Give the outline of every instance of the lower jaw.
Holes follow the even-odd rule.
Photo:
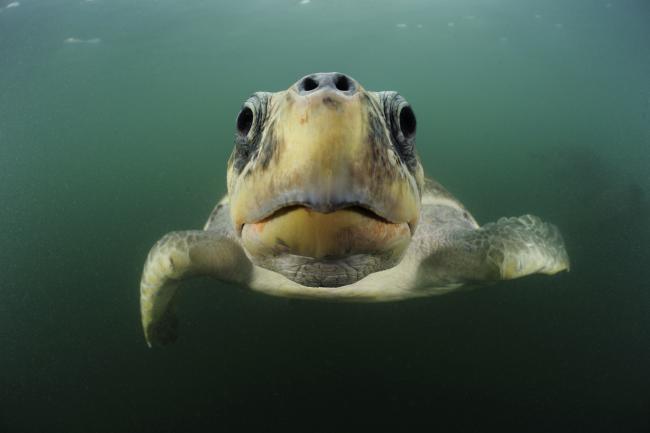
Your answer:
[[[304,207],[292,207],[275,214],[272,218],[253,224],[245,224],[242,230],[242,242],[249,257],[254,264],[278,273],[301,285],[315,287],[339,287],[355,283],[369,274],[395,266],[402,258],[410,242],[411,232],[408,223],[391,223],[381,219],[366,211],[349,208],[329,213],[320,213]]]
[[[355,208],[348,208],[329,213],[317,212],[303,206],[296,206],[279,211],[272,217],[257,223],[245,224],[242,230],[242,240],[245,247],[253,256],[261,256],[289,254],[317,259],[331,259],[342,258],[357,254],[381,254],[406,247],[410,241],[411,233],[408,223],[392,223],[375,216],[369,212]]]
[[[350,285],[355,283],[372,273],[391,268],[400,262],[402,256],[387,254],[382,255],[362,254],[334,259],[318,259],[290,254],[284,254],[279,256],[259,257],[251,257],[254,264],[263,268],[279,273],[290,280],[303,286],[312,287],[340,287]]]

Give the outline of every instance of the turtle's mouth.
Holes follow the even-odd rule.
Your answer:
[[[341,203],[335,206],[314,206],[308,203],[292,203],[274,210],[268,215],[254,222],[242,224],[240,232],[244,246],[253,257],[260,256],[266,257],[288,254],[317,259],[332,260],[362,254],[396,254],[401,255],[408,245],[414,228],[409,222],[392,222],[379,214],[368,206],[357,203]]]
[[[359,201],[349,201],[322,203],[319,202],[282,200],[280,203],[272,203],[268,206],[260,206],[244,221],[237,226],[237,232],[241,235],[245,225],[255,224],[263,224],[275,218],[281,217],[286,214],[298,209],[303,208],[308,212],[312,212],[318,214],[335,214],[340,211],[353,212],[370,219],[386,224],[406,224],[412,236],[413,235],[417,224],[417,219],[410,221],[394,221],[387,217],[378,207]]]
[[[259,222],[267,221],[291,212],[297,209],[302,208],[309,212],[315,212],[323,214],[331,214],[343,210],[360,214],[364,216],[388,224],[392,223],[388,220],[380,216],[369,207],[365,207],[359,204],[344,204],[333,207],[323,207],[313,206],[309,204],[295,204],[291,205],[285,206],[277,210]]]

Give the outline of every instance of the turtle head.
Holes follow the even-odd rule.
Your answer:
[[[275,93],[257,92],[245,102],[237,118],[235,147],[228,163],[228,186],[232,222],[250,259],[257,265],[278,272],[292,280],[307,286],[339,286],[351,284],[371,273],[392,267],[402,259],[417,225],[420,212],[423,171],[415,150],[416,118],[409,104],[396,92],[370,92],[346,75],[338,73],[319,73],[306,76],[284,91]]]

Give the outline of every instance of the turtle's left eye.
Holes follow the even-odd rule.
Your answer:
[[[382,107],[387,125],[391,134],[393,144],[400,157],[410,168],[414,168],[417,163],[417,158],[415,150],[416,134],[416,118],[413,110],[408,102],[400,95],[396,92],[392,91],[377,92]]]
[[[415,135],[416,129],[416,119],[413,111],[409,105],[406,105],[401,107],[399,114],[399,126],[403,136],[406,139],[410,139]]]
[[[416,120],[415,115],[410,105],[400,96],[396,95],[392,102],[390,110],[390,127],[396,149],[403,160],[407,165],[411,166],[415,163]]]

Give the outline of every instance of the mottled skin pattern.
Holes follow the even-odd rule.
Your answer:
[[[271,295],[346,301],[388,301],[446,293],[464,286],[515,278],[535,273],[553,274],[568,269],[569,262],[560,233],[554,226],[529,215],[516,218],[504,218],[481,227],[464,207],[436,181],[425,179],[415,148],[415,118],[409,104],[395,92],[370,92],[342,73],[308,75],[285,91],[274,93],[258,92],[249,99],[238,116],[235,146],[228,164],[228,194],[216,205],[203,230],[170,232],[153,246],[145,264],[140,288],[142,321],[147,344],[165,344],[175,340],[177,323],[173,306],[180,280],[194,276],[209,276]]]

